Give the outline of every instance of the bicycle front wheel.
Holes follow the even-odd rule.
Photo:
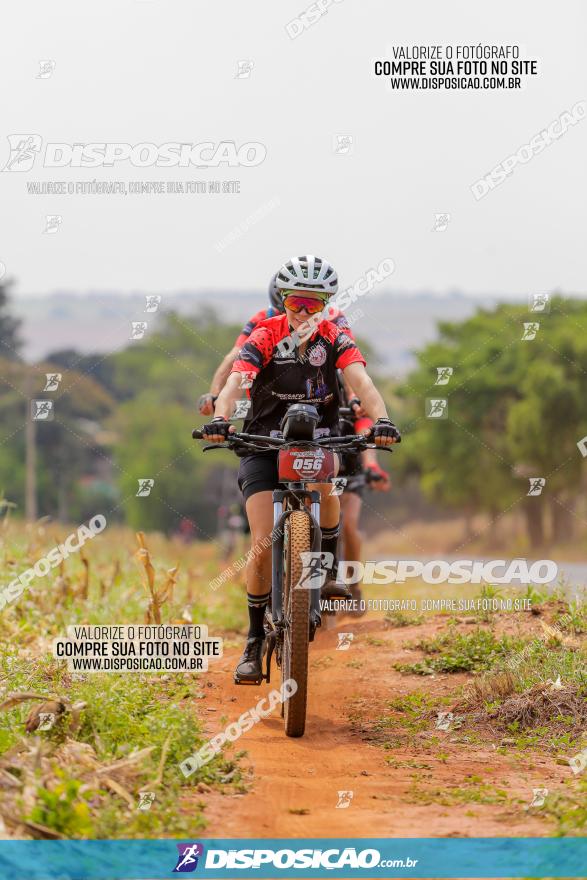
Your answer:
[[[302,562],[301,553],[311,551],[311,532],[309,515],[303,511],[295,511],[286,519],[284,537],[284,552],[285,558],[283,592],[283,604],[286,622],[284,633],[282,673],[282,684],[290,679],[295,681],[298,690],[283,703],[283,713],[286,735],[292,737],[301,737],[305,731],[307,698],[309,629],[310,593],[308,589],[296,588],[302,574]]]

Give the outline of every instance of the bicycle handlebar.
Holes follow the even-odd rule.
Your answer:
[[[228,435],[226,443],[214,443],[204,447],[204,452],[213,449],[233,449],[238,446],[255,451],[265,451],[280,447],[306,445],[342,451],[346,450],[361,451],[365,449],[375,449],[379,451],[393,451],[390,446],[380,446],[374,443],[370,443],[364,436],[325,437],[314,440],[285,440],[284,438],[235,432]],[[192,434],[192,439],[205,440],[206,438],[200,429],[193,429]]]

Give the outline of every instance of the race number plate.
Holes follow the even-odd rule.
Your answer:
[[[301,481],[324,482],[329,481],[335,474],[335,459],[334,454],[331,450],[315,449],[290,448],[279,450],[278,463],[279,482]]]

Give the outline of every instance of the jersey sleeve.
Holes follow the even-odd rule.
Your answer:
[[[335,367],[338,369],[344,369],[352,363],[361,363],[366,367],[366,362],[354,340],[346,332],[339,332],[334,342],[335,358]]]
[[[354,425],[354,430],[355,434],[359,434],[368,429],[372,428],[374,421],[369,417],[363,417],[355,420]]]
[[[266,310],[261,310],[250,318],[248,322],[244,326],[240,333],[235,340],[234,347],[241,348],[245,343],[259,322],[266,317]]]
[[[265,326],[260,326],[253,330],[242,346],[239,355],[235,360],[232,367],[231,372],[243,372],[256,374],[269,362],[274,345],[273,334],[269,328]]]
[[[252,328],[248,329],[250,322],[248,322],[243,329],[236,339],[233,347],[240,349],[244,345],[248,338],[250,334]]]

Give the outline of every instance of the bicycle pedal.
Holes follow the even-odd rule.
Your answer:
[[[245,685],[257,686],[262,684],[265,677],[262,674],[261,678],[253,680],[249,679],[242,679],[234,675],[233,680],[234,684],[241,685]]]
[[[321,618],[319,614],[315,615],[310,617],[309,633],[309,642],[313,642],[315,637],[316,631],[318,627],[321,627]]]

